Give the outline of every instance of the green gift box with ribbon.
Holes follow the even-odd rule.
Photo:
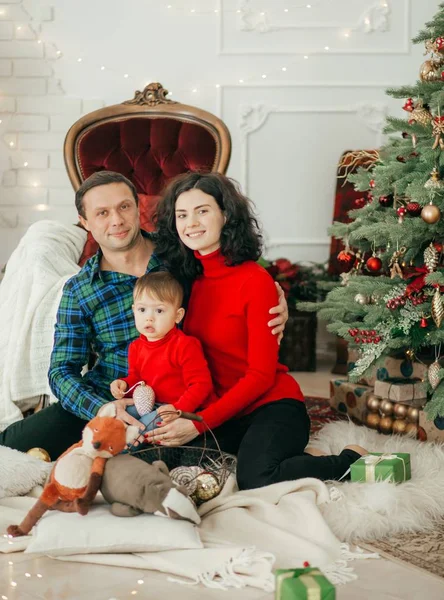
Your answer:
[[[279,569],[275,571],[276,592],[275,596],[276,600],[336,600],[336,594],[335,587],[317,568],[301,568],[297,569]]]
[[[387,480],[398,483],[411,479],[411,471],[410,454],[406,453],[395,453],[389,454],[375,453],[371,453],[362,457],[351,466],[351,480],[354,482],[371,482]]]

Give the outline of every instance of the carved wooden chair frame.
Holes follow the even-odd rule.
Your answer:
[[[202,126],[211,134],[215,141],[216,147],[216,153],[212,171],[225,173],[229,163],[231,152],[231,138],[228,129],[221,119],[206,111],[192,106],[185,105],[167,98],[168,92],[160,83],[151,83],[142,91],[136,91],[133,99],[97,110],[82,117],[72,125],[66,136],[64,146],[64,156],[67,172],[74,189],[77,190],[85,178],[83,174],[78,154],[78,150],[81,139],[90,130],[106,122],[124,120],[132,116],[152,118],[169,118]]]

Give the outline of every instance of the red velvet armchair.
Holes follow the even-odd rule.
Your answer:
[[[152,230],[151,218],[161,192],[170,179],[184,172],[200,170],[225,173],[229,163],[231,150],[231,139],[228,129],[221,120],[209,112],[168,99],[167,92],[160,83],[150,83],[142,92],[136,91],[134,99],[89,113],[74,123],[67,133],[64,146],[64,158],[70,180],[75,190],[89,176],[95,172],[105,170],[115,171],[123,174],[134,183],[138,192],[142,228]],[[81,264],[98,249],[94,241],[89,237],[79,264]]]

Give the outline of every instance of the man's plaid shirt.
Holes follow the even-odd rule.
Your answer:
[[[126,376],[128,367],[127,358],[128,345],[139,336],[134,324],[132,309],[133,299],[133,290],[137,277],[119,273],[100,270],[101,250],[97,254],[87,261],[79,273],[69,279],[65,285],[57,316],[53,349],[48,376],[51,389],[65,409],[79,417],[88,420],[94,417],[101,406],[113,398],[110,393],[109,386],[114,379]],[[164,270],[164,265],[153,252],[145,272]],[[82,377],[81,372],[88,363],[91,352],[97,354],[97,361],[92,369]],[[155,237],[143,232],[144,236]]]

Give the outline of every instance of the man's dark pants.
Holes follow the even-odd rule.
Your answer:
[[[25,452],[34,447],[40,447],[47,451],[54,462],[67,448],[81,440],[82,431],[87,422],[62,408],[61,403],[56,403],[26,418],[11,425],[0,434],[0,445],[7,446],[11,448]]]

